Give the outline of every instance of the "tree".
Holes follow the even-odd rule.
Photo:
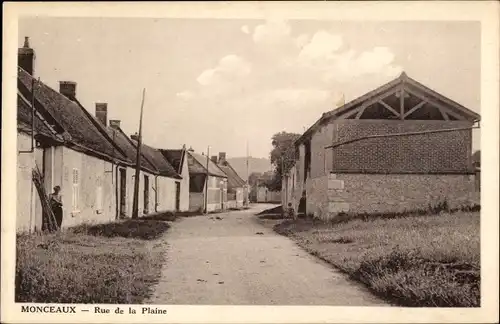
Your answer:
[[[268,184],[268,188],[271,190],[281,190],[281,185],[282,175],[287,173],[295,164],[296,154],[294,142],[302,135],[283,131],[273,135],[272,140],[273,148],[270,153],[270,157],[271,163],[274,167],[274,177]]]

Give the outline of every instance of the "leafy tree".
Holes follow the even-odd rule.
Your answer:
[[[283,131],[273,135],[272,140],[273,148],[270,153],[270,159],[274,169],[274,176],[268,184],[268,188],[271,190],[281,190],[281,183],[282,175],[287,173],[294,165],[296,158],[295,146],[294,142],[302,135]]]

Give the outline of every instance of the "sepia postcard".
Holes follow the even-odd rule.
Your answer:
[[[7,323],[277,323],[494,323],[498,321],[499,129],[499,3],[492,1],[240,2],[118,2],[4,3],[2,133],[2,288],[1,321]]]

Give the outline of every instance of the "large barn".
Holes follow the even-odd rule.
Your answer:
[[[402,73],[398,78],[336,109],[326,113],[295,142],[297,160],[291,175],[284,177],[284,193],[283,202],[292,202],[296,211],[301,197],[305,198],[306,213],[324,219],[333,217],[340,212],[365,213],[410,211],[429,207],[446,201],[451,208],[479,203],[479,191],[475,184],[475,176],[471,161],[472,139],[472,127],[481,120],[478,114],[432,90]]]

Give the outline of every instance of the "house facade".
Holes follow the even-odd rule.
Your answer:
[[[115,192],[112,179],[119,166],[124,166],[130,163],[120,150],[114,146],[95,126],[76,101],[76,82],[61,81],[59,93],[33,77],[34,53],[26,40],[24,47],[18,51],[18,117],[32,114],[31,122],[26,117],[18,119],[18,204],[17,231],[22,232],[29,232],[41,229],[44,215],[41,207],[39,194],[33,184],[32,173],[34,168],[39,170],[43,177],[43,188],[48,195],[54,186],[61,186],[63,217],[61,227],[65,228],[86,222],[90,223],[116,220],[116,209]],[[30,154],[32,139],[35,147]],[[29,187],[29,196],[24,195]],[[28,211],[26,206],[30,206]]]
[[[212,160],[217,163],[218,167],[227,175],[227,208],[242,208],[248,205],[248,187],[244,180],[242,179],[226,159],[226,152],[220,152],[217,160],[216,156],[212,157]]]
[[[124,134],[116,120],[107,125],[107,105],[103,103],[96,103],[96,116],[89,113],[77,99],[76,91],[77,83],[70,81],[61,81],[59,92],[34,78],[34,50],[29,47],[28,38],[23,47],[18,50],[18,93],[17,108],[18,112],[17,197],[17,232],[32,232],[42,229],[48,215],[43,212],[40,196],[44,198],[52,192],[54,186],[60,186],[63,209],[62,229],[85,223],[103,223],[132,216],[133,193],[135,178],[136,142]],[[182,178],[157,149],[143,145],[140,162],[139,201],[139,216],[159,211],[174,211],[180,209],[178,195]],[[39,170],[42,177],[44,192],[40,195],[33,181],[33,170]]]
[[[287,201],[293,202],[295,210],[299,208],[300,197],[304,197],[306,213],[326,220],[341,212],[364,213],[408,211],[427,208],[446,201],[451,208],[479,203],[479,194],[475,187],[475,177],[470,161],[472,142],[472,126],[481,119],[479,115],[430,89],[402,73],[400,77],[336,109],[325,114],[296,141],[297,160],[290,174],[284,180],[284,188],[292,193],[292,198],[285,194]]]
[[[182,149],[160,149],[160,151],[167,160],[173,166],[176,171],[182,178],[181,180],[177,182],[176,191],[177,192],[176,196],[179,197],[177,210],[182,212],[189,211],[189,189],[190,181],[188,161],[187,152],[185,144]]]
[[[189,173],[190,177],[189,196],[189,211],[205,211],[209,212],[227,209],[227,175],[207,156],[188,150],[187,152]]]

